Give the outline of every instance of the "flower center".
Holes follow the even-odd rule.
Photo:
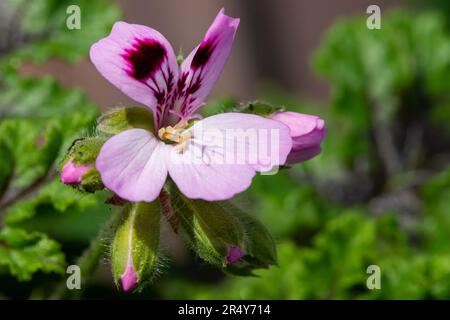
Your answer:
[[[177,152],[181,152],[185,150],[188,145],[188,141],[192,136],[192,132],[187,130],[188,124],[187,122],[180,122],[173,126],[169,126],[158,129],[158,135],[161,140],[169,144],[175,144],[175,149]]]

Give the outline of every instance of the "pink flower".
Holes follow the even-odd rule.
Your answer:
[[[86,172],[92,168],[91,166],[87,165],[77,165],[72,161],[74,160],[69,160],[64,166],[61,172],[60,178],[62,183],[72,185],[78,185],[82,180],[83,176]]]
[[[170,43],[158,32],[146,26],[116,22],[109,36],[91,46],[90,56],[94,65],[105,78],[130,97],[151,109],[154,116],[154,132],[136,128],[124,131],[110,138],[103,146],[96,160],[96,167],[100,173],[104,185],[122,198],[131,201],[152,201],[159,195],[168,175],[188,198],[212,201],[228,199],[248,188],[256,171],[266,171],[285,162],[292,146],[288,127],[277,121],[250,114],[225,113],[203,119],[195,112],[202,106],[220,75],[231,50],[239,20],[225,15],[222,8],[201,42],[186,58],[180,67]],[[269,154],[262,155],[253,148],[262,144]],[[257,132],[258,141],[246,139],[253,132]],[[260,139],[268,131],[269,139]],[[232,139],[236,144],[229,143]]]
[[[321,150],[321,142],[325,137],[327,132],[324,120],[316,116],[297,113],[295,112],[277,112],[271,116],[271,119],[279,121],[287,125],[290,129],[293,144],[292,145],[292,149],[286,161],[287,164],[294,164],[308,160],[320,154]]]

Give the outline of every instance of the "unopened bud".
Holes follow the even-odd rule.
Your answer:
[[[245,245],[246,251],[244,256],[234,263],[227,266],[226,272],[236,275],[246,276],[253,275],[253,270],[260,268],[267,268],[272,265],[277,265],[277,255],[275,242],[267,229],[256,219],[251,215],[241,210],[229,202],[225,204],[223,204],[241,223],[245,232]],[[240,253],[238,250],[234,249],[232,252],[230,249],[230,257],[238,257]]]
[[[60,178],[62,183],[67,184],[73,185],[77,185],[81,183],[83,175],[89,170],[93,167],[90,165],[76,165],[73,161],[73,159],[70,159],[64,166],[61,172]]]
[[[325,137],[327,132],[324,120],[316,116],[291,112],[277,112],[270,117],[271,119],[282,122],[290,128],[291,135],[293,146],[291,151],[286,160],[286,164],[293,164],[302,162],[310,159],[320,154],[322,141]]]
[[[237,262],[245,255],[244,251],[240,248],[239,247],[231,246],[228,250],[227,260],[227,264],[233,264]]]
[[[229,264],[233,264],[241,259],[245,252],[244,243],[244,232],[241,225],[238,220],[217,202],[209,202],[201,200],[193,200],[186,197],[174,187],[171,193],[174,203],[177,203],[177,214],[184,232],[188,241],[199,256],[207,262],[223,267]]]
[[[92,138],[85,138],[76,140],[68,152],[65,158],[63,167],[61,170],[60,178],[62,183],[74,186],[82,191],[89,192],[94,192],[103,189],[104,187],[99,174],[95,167],[95,160],[106,138],[96,137]]]
[[[156,201],[151,203],[143,203],[145,202],[134,203],[126,207],[125,216],[121,222],[115,234],[111,250],[112,271],[116,285],[126,292],[130,292],[136,290],[140,290],[146,282],[152,279],[156,273],[158,258],[158,251],[160,232],[160,204]]]

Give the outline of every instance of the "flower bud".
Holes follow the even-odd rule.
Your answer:
[[[170,193],[183,229],[191,246],[201,258],[210,263],[223,267],[225,272],[232,274],[245,276],[252,275],[253,270],[259,268],[266,268],[272,265],[277,265],[277,256],[275,243],[267,229],[257,220],[228,202],[208,202],[200,200],[193,200],[185,197],[175,186],[171,184]]]
[[[277,112],[270,117],[271,119],[282,122],[290,128],[293,145],[292,149],[286,161],[286,164],[293,164],[302,162],[310,159],[321,153],[321,143],[326,135],[326,129],[324,120],[315,116],[291,112]]]
[[[244,231],[239,221],[218,202],[209,202],[201,200],[194,200],[184,197],[174,186],[171,191],[171,196],[176,208],[176,212],[187,240],[198,255],[207,262],[222,267],[238,262],[245,254]]]
[[[85,173],[93,167],[90,165],[78,165],[74,164],[73,159],[70,159],[64,166],[61,172],[60,178],[62,183],[67,184],[73,185],[77,185],[82,182],[82,178]]]
[[[235,275],[245,276],[249,276],[253,275],[253,270],[261,268],[267,268],[271,265],[277,265],[277,255],[275,242],[266,228],[256,219],[251,215],[241,210],[229,202],[220,204],[227,209],[236,219],[238,219],[243,227],[245,234],[245,246],[246,250],[245,255],[240,257],[235,263],[230,264],[225,268],[225,272]],[[229,252],[229,260],[235,259],[243,253],[233,248]]]
[[[158,258],[158,251],[160,231],[160,204],[156,201],[151,203],[138,202],[126,207],[125,216],[119,225],[115,234],[111,250],[112,272],[116,285],[126,292],[131,292],[135,290],[140,290],[146,282],[151,280],[156,273]]]
[[[93,138],[85,138],[76,140],[68,152],[65,158],[63,167],[61,170],[60,179],[62,183],[74,186],[80,190],[86,192],[94,192],[103,189],[104,187],[99,174],[95,167],[95,160],[106,138],[98,137]]]
[[[240,248],[239,247],[231,246],[228,250],[228,254],[226,258],[227,260],[227,264],[233,264],[237,262],[245,255],[244,251]]]

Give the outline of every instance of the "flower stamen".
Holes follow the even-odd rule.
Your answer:
[[[183,151],[187,148],[188,144],[188,140],[192,137],[192,132],[187,130],[188,124],[187,122],[180,122],[173,126],[169,126],[158,129],[158,134],[159,138],[163,141],[171,144],[175,144],[175,150],[179,153]]]

